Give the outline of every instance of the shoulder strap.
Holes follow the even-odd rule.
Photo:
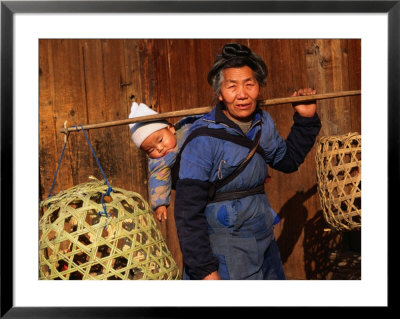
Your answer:
[[[230,134],[223,129],[214,129],[207,127],[200,127],[192,132],[186,139],[181,148],[176,158],[175,163],[171,170],[172,184],[172,188],[175,189],[177,179],[178,181],[179,174],[181,155],[186,145],[195,138],[199,136],[209,136],[229,141],[250,149],[254,149],[254,153],[257,152],[267,161],[265,154],[261,147],[259,145],[261,130],[256,138],[257,143],[244,136],[234,135]]]
[[[255,141],[256,142],[253,147],[250,151],[248,155],[244,160],[229,176],[222,180],[214,182],[215,183],[210,183],[209,193],[208,194],[209,200],[213,200],[217,190],[219,189],[230,182],[243,171],[248,164],[255,153],[259,145],[261,134],[261,130],[257,133]]]

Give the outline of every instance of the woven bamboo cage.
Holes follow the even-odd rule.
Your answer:
[[[357,133],[349,133],[344,135],[330,136],[321,137],[317,145],[316,158],[318,191],[325,220],[333,228],[337,230],[360,230],[361,226],[361,136]]]
[[[101,280],[173,279],[180,279],[178,267],[171,255],[146,201],[139,194],[114,187],[109,196],[104,196],[103,203],[110,216],[98,214],[104,209],[100,199],[109,188],[104,181],[94,180],[73,187],[40,203],[39,240],[39,275],[40,279],[88,280],[92,279]]]

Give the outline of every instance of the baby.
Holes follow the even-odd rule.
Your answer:
[[[152,122],[141,122],[129,124],[131,134],[131,138],[136,147],[144,151],[148,157],[149,185],[150,202],[157,219],[160,221],[167,219],[167,208],[170,203],[172,179],[171,178],[171,169],[175,162],[176,157],[187,136],[188,131],[190,127],[200,116],[191,116],[182,119],[174,125],[165,120],[161,120]],[[138,117],[156,114],[158,113],[151,109],[146,105],[142,103],[138,104],[134,102],[131,108],[130,118]]]

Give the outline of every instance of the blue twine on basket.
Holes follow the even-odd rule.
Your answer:
[[[103,209],[103,211],[97,213],[101,216],[104,216],[108,217],[106,224],[105,229],[107,229],[107,224],[112,215],[113,214],[111,214],[107,212],[106,207],[104,203],[104,196],[109,196],[110,194],[113,190],[109,183],[107,178],[98,159],[92,146],[90,142],[82,125],[79,125],[86,139],[95,159],[98,165],[103,176],[108,187],[106,193],[103,193],[101,198],[101,202]],[[73,126],[71,127],[75,127],[78,132],[78,128],[77,126]]]
[[[63,149],[61,153],[60,159],[59,159],[55,175],[53,179],[52,185],[48,196],[47,198],[50,198],[52,195],[52,193],[55,183],[59,168],[64,154],[64,152],[66,148],[67,143],[65,141]]]
[[[75,127],[77,131],[79,130],[78,126],[80,126],[81,129],[86,139],[94,157],[98,165],[103,176],[108,187],[106,193],[103,193],[101,199],[101,203],[104,211],[98,212],[99,216],[104,216],[108,217],[106,224],[105,229],[107,229],[107,224],[112,215],[112,214],[108,213],[106,209],[106,207],[104,203],[104,196],[109,196],[110,194],[113,190],[109,183],[107,178],[96,155],[94,150],[90,142],[82,125],[74,126],[71,127]],[[50,191],[48,197],[49,199],[52,195],[52,193],[58,172],[64,153],[64,152],[66,148],[67,142],[65,141],[63,149],[61,153],[60,159],[59,159],[56,171]]]

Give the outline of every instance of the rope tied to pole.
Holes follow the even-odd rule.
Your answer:
[[[52,196],[54,196],[54,194],[52,194],[55,184],[56,179],[61,162],[66,148],[69,134],[68,130],[67,132],[67,121],[65,121],[64,124],[64,128],[66,131],[63,133],[65,134],[64,139],[64,145],[58,162],[56,172],[52,182],[52,185],[49,192],[47,199],[48,199]]]
[[[110,196],[110,193],[114,191],[110,185],[97,156],[84,129],[82,125],[80,124],[76,126],[72,126],[77,131],[81,130],[82,131],[92,153],[101,172],[108,187],[107,191],[101,195],[101,204],[104,210],[98,212],[98,215],[108,217],[105,226],[106,230],[108,222],[112,216],[112,214],[107,212],[106,207],[104,201],[104,196]],[[54,177],[50,191],[47,199],[48,199],[55,194],[52,194],[56,179],[59,169],[67,144],[68,137],[69,133],[68,131],[65,132],[64,145],[57,166],[56,172]],[[66,128],[66,121],[63,126]]]
[[[107,217],[106,226],[105,224],[105,229],[107,229],[107,225],[110,218],[111,218],[112,214],[108,213],[106,209],[106,207],[104,203],[104,196],[109,196],[110,194],[113,190],[109,183],[107,178],[97,157],[95,152],[85,131],[82,125],[80,124],[77,126],[72,126],[75,127],[77,131],[79,130],[78,126],[79,126],[83,133],[86,139],[94,157],[98,165],[103,176],[108,187],[108,188],[105,194],[104,192],[101,197],[101,204],[103,208],[103,212],[98,212],[99,215]]]

